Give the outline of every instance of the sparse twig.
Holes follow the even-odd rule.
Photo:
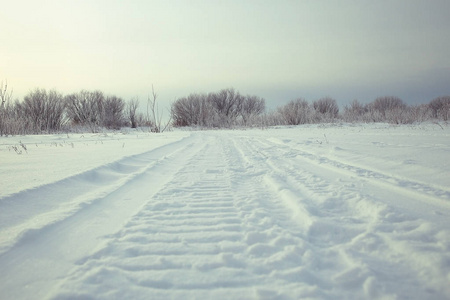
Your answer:
[[[169,110],[169,113],[170,117],[167,123],[163,126],[162,123],[163,114],[159,112],[159,109],[156,101],[157,97],[157,94],[155,93],[153,85],[152,86],[152,98],[148,97],[147,108],[147,117],[149,122],[151,122],[149,119],[149,106],[152,113],[153,123],[153,127],[152,131],[158,133],[164,132],[168,127],[172,119],[172,115],[171,115]]]
[[[3,108],[6,104],[6,102],[10,101],[10,100],[12,97],[12,90],[8,92],[8,84],[6,80],[5,84],[1,83],[0,88],[0,102],[1,100],[0,108]]]
[[[438,122],[435,122],[435,124],[436,124],[443,130],[444,129],[442,125]]]
[[[24,144],[20,141],[19,140],[19,145],[24,149],[26,153],[28,153],[27,150],[27,148],[25,144]]]
[[[18,154],[19,154],[19,155],[23,153],[23,152],[18,146],[14,145],[12,146],[11,146],[14,151]]]

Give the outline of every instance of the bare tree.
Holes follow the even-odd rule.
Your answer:
[[[138,120],[137,117],[136,112],[139,106],[139,102],[137,98],[135,99],[133,99],[128,102],[127,107],[128,118],[131,124],[131,128],[137,128],[137,124]]]

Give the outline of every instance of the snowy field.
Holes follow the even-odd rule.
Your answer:
[[[431,299],[450,299],[450,127],[429,124],[411,126],[369,125],[313,125],[288,128],[206,131],[176,131],[160,134],[137,132],[97,134],[66,134],[39,136],[0,137],[0,299]]]

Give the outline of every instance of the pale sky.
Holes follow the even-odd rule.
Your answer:
[[[7,80],[10,87],[14,89],[14,98],[21,98],[34,88],[55,89],[65,94],[83,90],[100,90],[107,94],[113,94],[128,100],[134,96],[145,102],[153,84],[161,102],[169,103],[177,98],[196,92],[211,92],[232,86],[243,94],[253,94],[265,98],[270,106],[276,107],[300,96],[311,101],[326,96],[334,97],[341,105],[356,99],[367,103],[379,96],[394,95],[409,103],[427,102],[438,96],[450,94],[450,0],[444,0],[365,0],[243,1],[170,1],[104,0],[76,1],[16,0],[3,3],[0,10],[0,80]]]

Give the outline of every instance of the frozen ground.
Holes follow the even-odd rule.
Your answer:
[[[9,137],[0,137],[0,299],[156,299],[160,298],[185,299],[450,299],[450,128],[432,124],[397,127],[379,124],[375,125],[337,125],[226,131],[178,131],[161,134],[137,133],[80,134]]]

